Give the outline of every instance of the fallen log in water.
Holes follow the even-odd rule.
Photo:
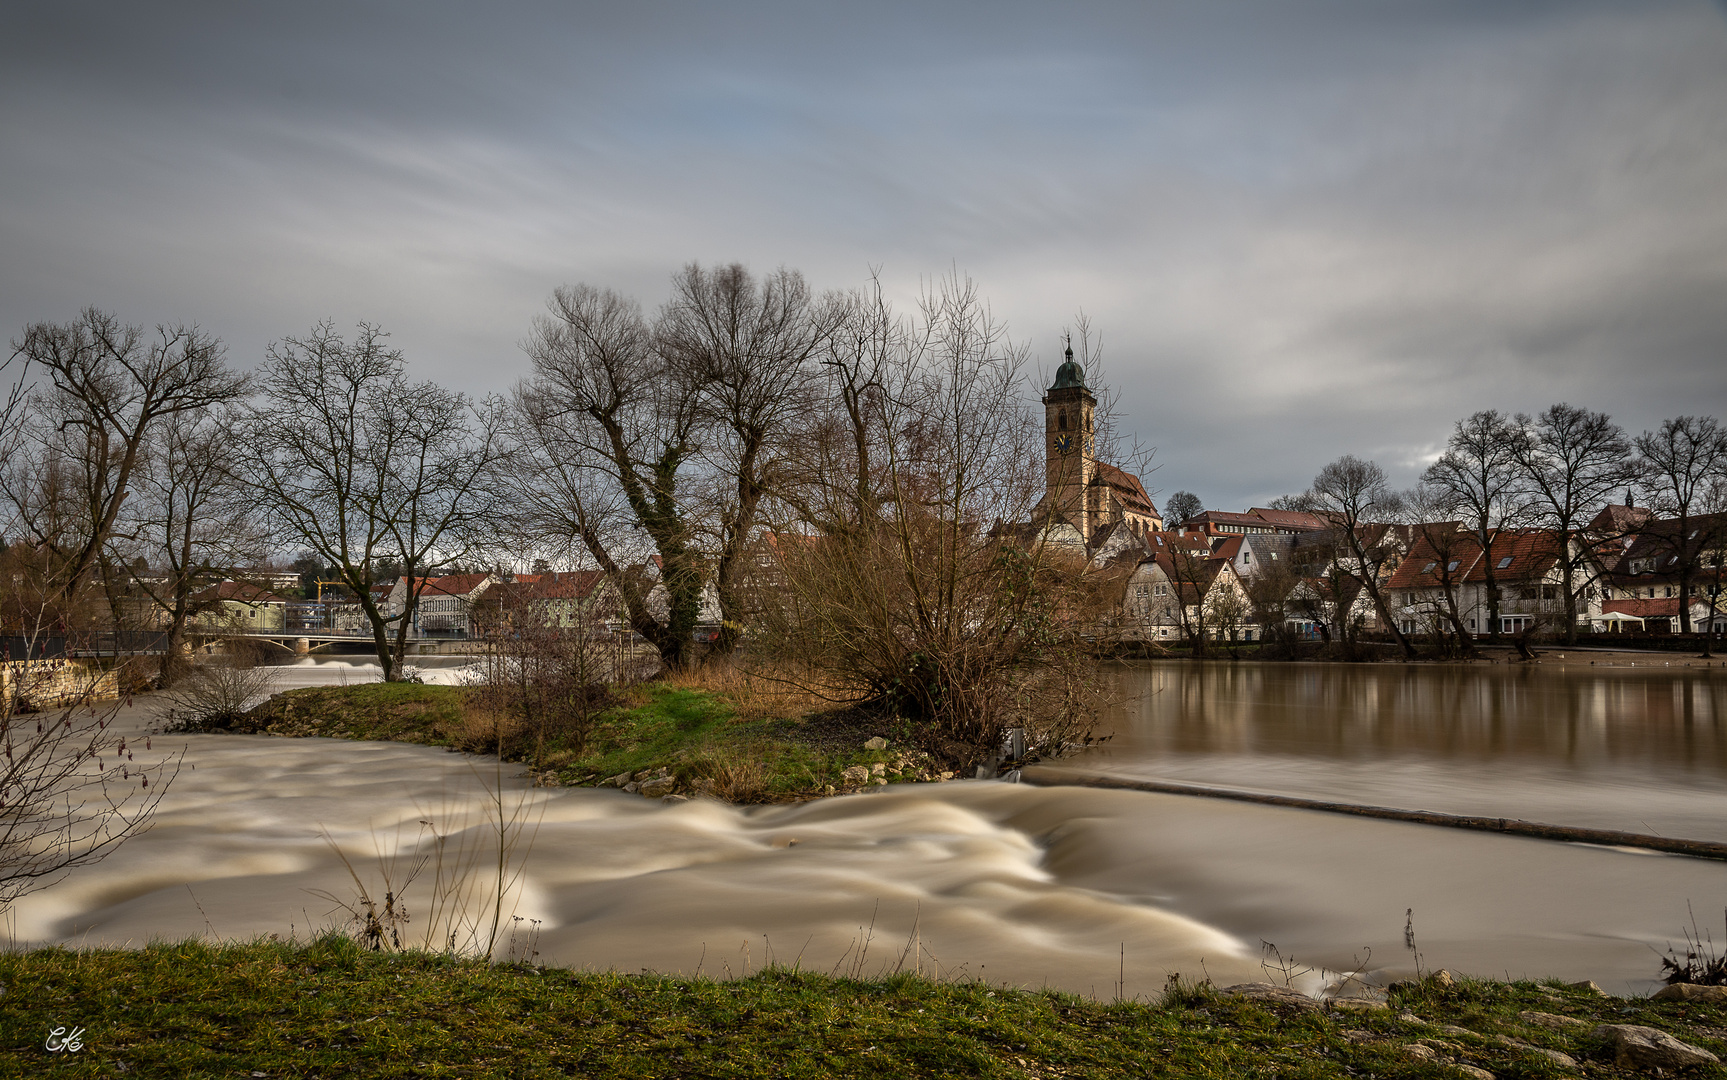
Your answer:
[[[1604,846],[1629,847],[1727,861],[1727,843],[1663,837],[1617,831],[1557,825],[1506,818],[1468,816],[1358,804],[1334,802],[1235,789],[1087,773],[1047,766],[1031,766],[1020,771],[1021,782],[1042,786],[1084,786],[1225,799],[1274,806],[1310,810]]]

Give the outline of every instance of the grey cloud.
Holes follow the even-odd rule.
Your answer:
[[[1155,487],[1198,490],[1212,506],[1244,504],[1303,486],[1322,463],[1344,452],[1372,455],[1407,479],[1457,417],[1480,406],[1534,410],[1562,397],[1608,410],[1636,429],[1683,410],[1724,413],[1727,261],[1727,30],[1715,5],[1381,3],[959,6],[671,5],[26,7],[12,12],[0,40],[0,186],[0,319],[10,330],[96,302],[135,320],[196,318],[229,340],[239,360],[324,316],[382,321],[424,372],[472,391],[500,389],[525,368],[515,344],[554,284],[602,280],[656,303],[671,269],[691,258],[801,267],[822,287],[850,286],[878,264],[898,297],[955,265],[978,279],[1000,313],[1047,355],[1079,306],[1102,329],[1129,428],[1160,448]]]

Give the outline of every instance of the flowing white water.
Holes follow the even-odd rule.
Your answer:
[[[1425,964],[1480,974],[1594,979],[1619,990],[1648,989],[1664,943],[1676,937],[1689,898],[1703,915],[1727,901],[1727,864],[1173,796],[990,783],[923,785],[786,807],[738,808],[704,801],[668,806],[612,791],[527,789],[507,765],[501,775],[506,807],[525,804],[539,825],[514,851],[526,874],[504,909],[519,952],[535,924],[541,961],[577,967],[740,973],[769,959],[824,970],[858,968],[871,974],[900,963],[942,973],[1112,997],[1124,967],[1126,995],[1155,995],[1171,972],[1229,982],[1262,977],[1260,939],[1307,964],[1348,971],[1359,960],[1381,979],[1412,966],[1402,942],[1406,909],[1412,909]],[[21,942],[140,944],[153,938],[305,934],[344,918],[319,892],[351,899],[356,890],[324,832],[381,896],[380,855],[421,842],[422,820],[455,834],[446,846],[492,858],[498,833],[484,819],[501,774],[489,761],[406,745],[238,736],[179,736],[187,758],[151,829],[109,859],[17,904],[14,933]],[[410,941],[433,925],[429,872],[406,890]],[[293,682],[356,680],[365,672],[328,663],[284,669]],[[146,725],[152,707],[137,705],[125,722]],[[470,915],[484,920],[485,907],[470,897]]]

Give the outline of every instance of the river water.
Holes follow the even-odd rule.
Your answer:
[[[494,763],[416,746],[244,736],[181,736],[152,744],[185,749],[186,761],[151,829],[108,859],[16,904],[11,931],[20,942],[139,944],[156,937],[302,935],[346,918],[334,901],[355,898],[351,868],[379,895],[393,858],[395,882],[439,832],[445,867],[468,867],[466,896],[438,888],[430,867],[405,889],[410,943],[502,922],[498,954],[534,948],[543,962],[582,967],[738,974],[771,961],[872,974],[899,966],[1099,996],[1155,996],[1171,973],[1226,982],[1265,978],[1263,940],[1299,962],[1294,984],[1313,991],[1355,966],[1382,983],[1414,966],[1403,940],[1409,911],[1423,965],[1485,975],[1590,978],[1621,992],[1650,989],[1662,951],[1687,921],[1687,901],[1717,930],[1727,895],[1727,864],[1180,796],[983,782],[918,785],[788,807],[738,808],[705,801],[666,806],[614,791],[535,789]],[[1114,738],[1073,765],[1131,774],[1392,805],[1722,838],[1727,796],[1722,674],[1472,668],[1146,664],[1115,669]],[[282,668],[283,686],[376,678],[366,666],[324,662]],[[502,830],[514,879],[501,906],[487,901]],[[122,720],[138,730],[152,722],[157,705],[141,701]],[[500,807],[522,830],[494,825]]]

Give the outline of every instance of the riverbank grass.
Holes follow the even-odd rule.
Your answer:
[[[679,975],[629,975],[498,965],[437,955],[372,953],[333,935],[311,943],[157,944],[138,950],[48,950],[0,955],[0,1075],[9,1076],[747,1077],[1320,1077],[1456,1078],[1478,1068],[1499,1077],[1626,1076],[1591,1030],[1599,1023],[1640,1024],[1669,1032],[1684,1042],[1727,1056],[1727,1009],[1719,1005],[1616,999],[1548,984],[1465,981],[1444,990],[1425,985],[1394,993],[1390,1009],[1328,1010],[1247,1000],[1180,983],[1158,1003],[1093,1001],[1054,992],[1017,990],[975,982],[939,982],[909,974],[857,979],[777,968],[729,981]],[[78,1051],[46,1051],[56,1028],[81,1031]],[[1727,1078],[1727,1068],[1703,1065],[1686,1075]],[[1579,1068],[1562,1067],[1550,1053],[1573,1057]]]
[[[618,688],[581,744],[556,729],[531,739],[484,707],[481,696],[468,687],[377,683],[297,689],[273,696],[234,730],[286,736],[408,742],[470,752],[503,753],[504,759],[528,765],[538,783],[550,786],[596,786],[626,775],[632,780],[665,777],[649,789],[656,794],[708,794],[744,803],[781,802],[847,792],[891,782],[943,779],[940,769],[928,755],[892,743],[880,750],[865,746],[870,739],[895,733],[861,714],[811,707],[821,703],[793,694],[776,694],[737,676],[706,683],[689,677]]]

